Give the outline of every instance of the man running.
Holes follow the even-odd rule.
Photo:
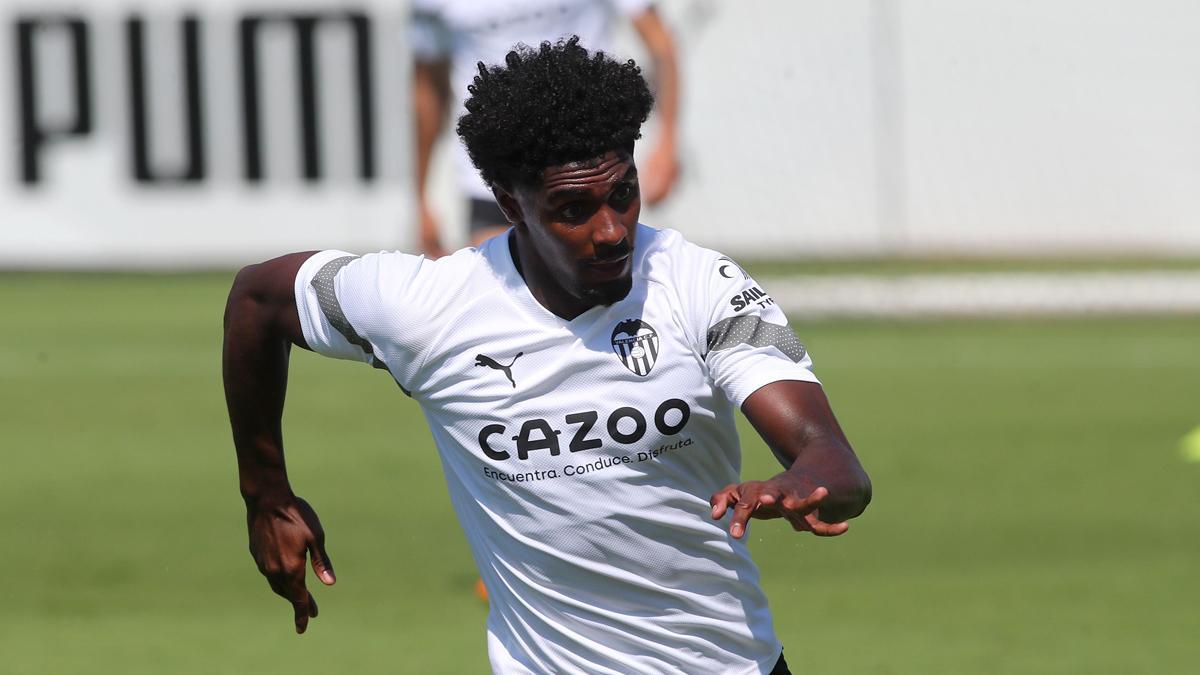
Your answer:
[[[653,101],[637,65],[587,51],[573,39],[510,52],[502,66],[480,67],[457,130],[512,229],[480,246],[436,260],[395,252],[357,256],[339,251],[291,254],[240,271],[226,308],[224,374],[253,556],[273,589],[292,603],[298,633],[318,611],[304,583],[306,556],[322,583],[335,582],[317,513],[291,490],[284,467],[281,419],[291,344],[334,357],[363,361],[386,371],[423,408],[440,454],[450,495],[491,598],[487,632],[491,666],[499,673],[589,672],[788,673],[745,538],[750,518],[785,518],[797,531],[839,536],[870,501],[871,484],[836,421],[803,347],[768,294],[729,258],[689,243],[678,232],[639,225],[640,194],[632,150]],[[783,464],[785,470],[764,480],[742,481],[735,412],[739,407]]]

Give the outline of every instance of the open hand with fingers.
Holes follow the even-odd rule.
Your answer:
[[[846,532],[850,525],[846,522],[826,522],[820,519],[820,506],[830,493],[822,486],[812,487],[812,482],[786,471],[765,481],[751,481],[728,485],[710,498],[712,508],[711,517],[715,520],[721,520],[731,507],[733,512],[730,522],[730,534],[737,539],[744,537],[749,518],[764,519],[785,518],[796,531],[807,531],[819,536],[837,536]]]
[[[260,571],[267,579],[273,591],[293,604],[296,633],[305,633],[309,619],[318,616],[317,604],[305,585],[306,564],[310,555],[314,574],[325,585],[334,585],[335,579],[332,564],[325,550],[324,533],[316,513],[306,501],[296,496],[290,496],[266,505],[260,504],[249,505],[247,515],[250,551]]]

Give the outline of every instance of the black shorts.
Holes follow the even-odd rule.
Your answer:
[[[497,228],[507,228],[510,224],[503,212],[494,200],[490,199],[470,198],[468,225],[469,233],[473,235],[479,231]]]
[[[773,668],[769,675],[791,675],[791,671],[789,669],[783,654],[781,653],[779,659]]]

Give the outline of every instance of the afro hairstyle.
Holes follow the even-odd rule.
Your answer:
[[[615,149],[631,152],[654,101],[640,69],[633,60],[618,62],[600,50],[592,53],[580,45],[578,35],[554,43],[544,42],[536,49],[521,44],[507,54],[504,66],[478,64],[478,72],[468,90],[470,96],[465,103],[466,113],[458,120],[457,132],[486,184],[507,188],[537,185],[546,167],[595,158]]]

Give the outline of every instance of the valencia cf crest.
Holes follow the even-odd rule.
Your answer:
[[[611,339],[613,350],[627,368],[634,373],[640,376],[648,375],[656,360],[659,350],[659,336],[653,327],[638,319],[630,319],[618,323],[613,332]]]

